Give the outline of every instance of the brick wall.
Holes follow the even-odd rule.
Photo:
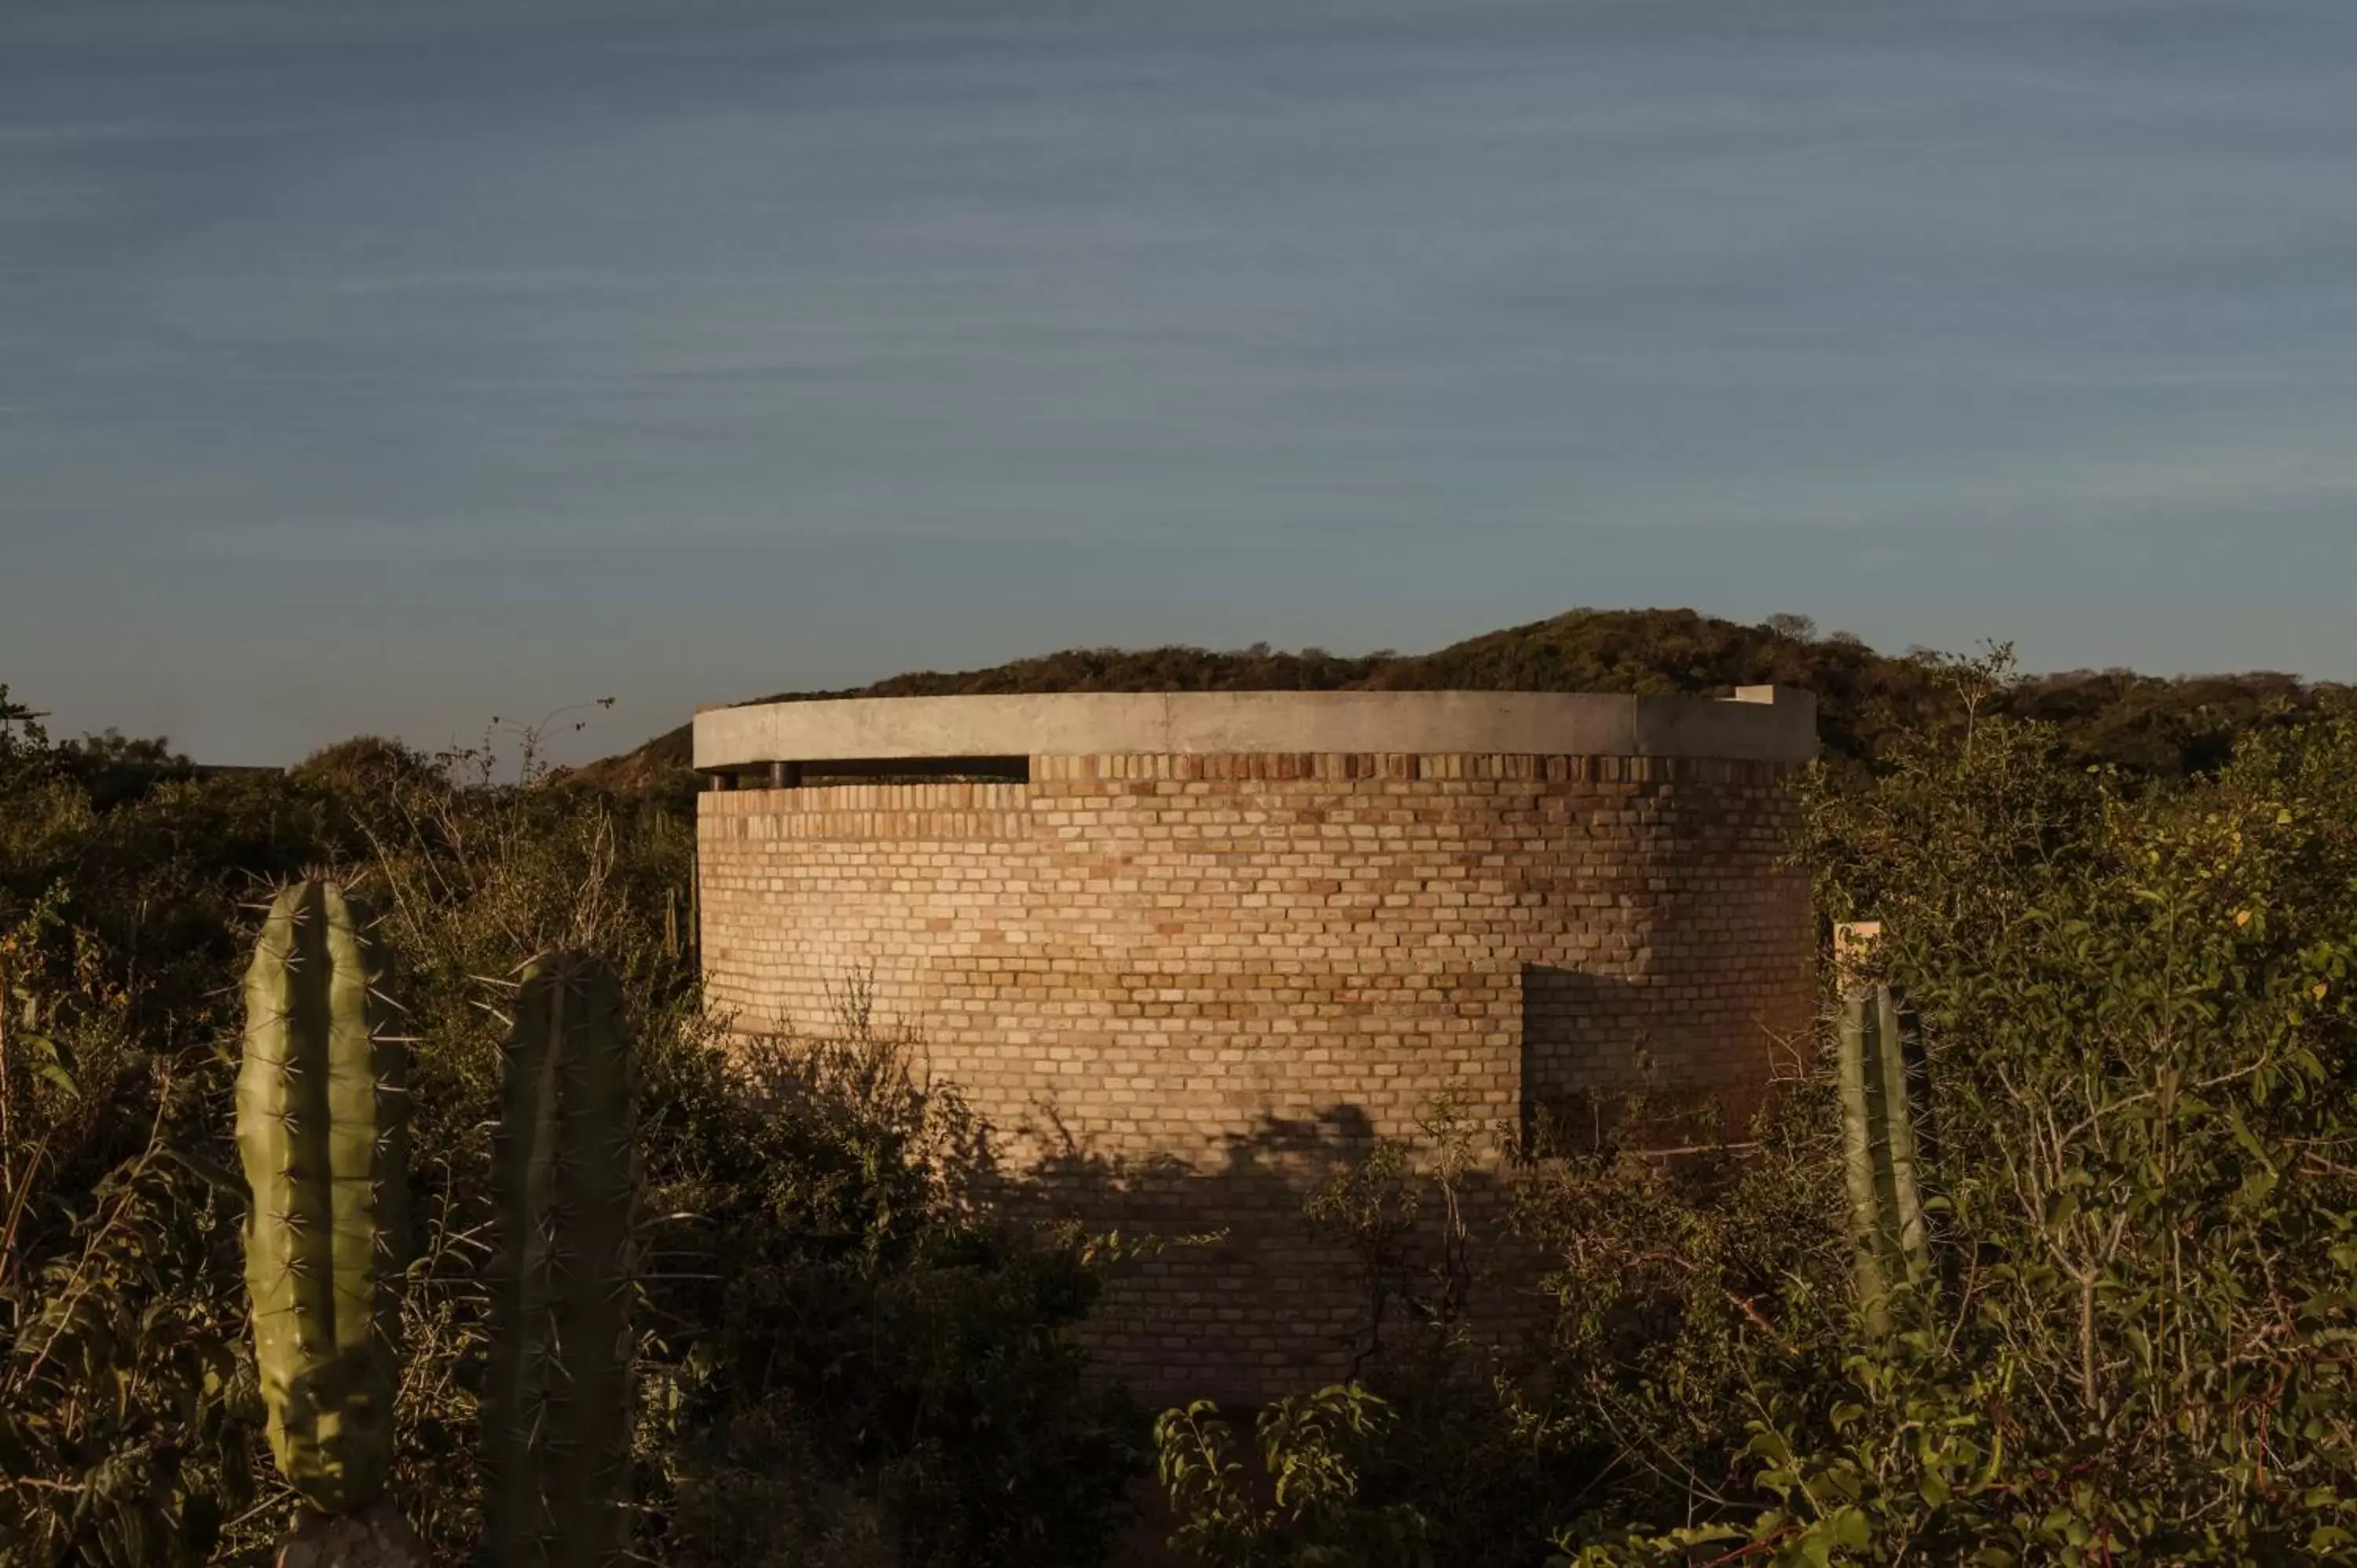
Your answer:
[[[1129,1229],[1230,1232],[1222,1244],[1168,1252],[1124,1286],[1092,1332],[1097,1355],[1156,1398],[1203,1394],[1246,1402],[1345,1370],[1367,1308],[1346,1248],[1311,1236],[1299,1215],[1300,1194],[1381,1133],[1405,1133],[1439,1093],[1484,1123],[1648,1082],[1749,1104],[1765,1079],[1770,1035],[1804,1026],[1813,998],[1806,879],[1783,863],[1796,811],[1781,765],[1664,757],[1256,754],[1035,757],[1028,784],[866,784],[709,793],[700,799],[702,933],[709,1001],[747,1029],[827,1030],[850,977],[867,975],[878,1012],[913,1026],[931,1071],[957,1083],[997,1128],[1013,1169],[1037,1176],[1027,1199]],[[1483,1310],[1501,1326],[1523,1320],[1513,1258],[1491,1252],[1505,1275],[1479,1286]]]

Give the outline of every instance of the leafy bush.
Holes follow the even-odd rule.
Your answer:
[[[156,776],[100,802],[68,754],[17,716],[0,735],[0,1560],[30,1565],[261,1563],[291,1503],[262,1447],[237,1233],[245,1208],[228,1133],[238,972],[262,889],[308,866],[335,867],[371,883],[414,1035],[412,1185],[418,1243],[409,1272],[395,1493],[437,1561],[466,1554],[480,1533],[476,1400],[483,1371],[488,1144],[500,1036],[499,981],[525,955],[559,940],[593,948],[618,968],[642,1057],[641,1133],[650,1211],[637,1446],[640,1552],[664,1563],[1099,1562],[1141,1464],[1142,1417],[1084,1380],[1071,1333],[1108,1260],[1086,1237],[1004,1225],[973,1197],[988,1154],[955,1094],[912,1081],[903,1041],[853,1009],[840,1040],[755,1040],[732,1056],[699,1008],[692,940],[677,921],[692,862],[692,822],[674,802],[587,789],[535,763],[501,780],[488,749],[427,759],[379,741],[341,746],[287,775]]]
[[[1906,988],[1920,1016],[1932,1079],[1930,1168],[1939,1277],[1891,1304],[1895,1333],[1870,1333],[1852,1292],[1827,1063],[1815,1061],[1765,1112],[1756,1148],[1674,1169],[1616,1148],[1531,1163],[1521,1174],[1521,1226],[1553,1256],[1557,1332],[1545,1378],[1421,1412],[1392,1397],[1385,1375],[1296,1404],[1261,1429],[1268,1477],[1306,1477],[1266,1507],[1201,1413],[1162,1426],[1163,1475],[1182,1514],[1178,1542],[1205,1563],[1317,1563],[1353,1541],[1415,1542],[1415,1561],[1506,1560],[1496,1542],[1544,1539],[1578,1563],[2357,1561],[2357,1404],[2349,1373],[2357,1319],[2357,1070],[2349,990],[2357,898],[2357,725],[2329,718],[2253,736],[2213,777],[2167,789],[2078,762],[2061,732],[2005,713],[2020,696],[2001,657],[1943,664],[1953,722],[1892,739],[1869,779],[1822,770],[1811,787],[1808,846],[1826,916],[1883,919],[1876,966]],[[1490,1474],[1399,1463],[1469,1419]],[[1535,1467],[1545,1484],[1495,1485]]]
[[[1910,988],[1932,1058],[1943,1285],[1907,1303],[1909,1329],[1884,1347],[1826,1332],[1781,1376],[1752,1382],[1752,1484],[1776,1499],[1742,1534],[1792,1562],[1833,1546],[1870,1560],[2244,1562],[2347,1554],[2357,1436],[2348,1380],[2357,1218],[2347,975],[2357,887],[2345,779],[2357,732],[2333,722],[2252,745],[2216,781],[2162,795],[2129,793],[2103,774],[2063,775],[2052,730],[2002,721],[1978,725],[1961,746],[1908,746],[1872,796],[1820,799],[1815,843],[1824,875],[1873,889],[1891,929],[1883,963]]]

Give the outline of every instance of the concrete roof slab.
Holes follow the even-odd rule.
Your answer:
[[[1746,688],[1736,699],[1642,698],[1618,694],[1448,691],[1374,692],[1095,693],[825,700],[707,708],[694,717],[694,765],[714,770],[773,762],[1129,754],[1351,753],[1659,756],[1799,762],[1815,755],[1814,702],[1810,693],[1787,688]]]

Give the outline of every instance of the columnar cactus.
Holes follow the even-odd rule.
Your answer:
[[[317,1515],[297,1528],[300,1541],[347,1535],[407,1538],[397,1514],[382,1503],[393,1454],[398,1289],[406,1250],[405,1045],[388,1035],[383,962],[366,907],[332,881],[309,880],[285,888],[273,902],[245,978],[246,1025],[236,1095],[236,1137],[252,1201],[245,1239],[257,1368],[276,1466]],[[289,1541],[290,1562],[306,1556]]]
[[[500,1248],[493,1278],[494,1322],[485,1414],[488,1531],[493,1560],[507,1567],[590,1568],[621,1561],[628,1550],[634,1176],[631,1059],[612,971],[587,955],[560,950],[533,959],[522,970],[503,1073],[501,1116],[494,1142],[493,1190]]]
[[[1921,1282],[1930,1273],[1929,1240],[1921,1191],[1918,1120],[1923,1113],[1909,1059],[1913,1042],[1911,1020],[1897,990],[1886,983],[1853,987],[1844,997],[1837,1051],[1847,1183],[1852,1210],[1857,1287],[1870,1320],[1878,1327],[1888,1324],[1886,1301],[1896,1283]]]

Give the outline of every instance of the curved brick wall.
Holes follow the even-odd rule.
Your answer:
[[[1796,694],[1782,693],[1781,729],[1737,714],[1748,730],[1628,725],[1622,744],[1694,750],[1742,744],[1770,756],[1313,751],[1028,753],[1027,782],[846,783],[707,792],[700,814],[702,935],[708,999],[748,1028],[827,1029],[847,979],[868,974],[878,1012],[914,1027],[931,1071],[956,1083],[996,1126],[1014,1170],[1036,1175],[1038,1200],[1125,1229],[1230,1232],[1220,1245],[1167,1252],[1125,1285],[1093,1333],[1097,1354],[1157,1398],[1203,1394],[1245,1402],[1345,1371],[1369,1306],[1346,1250],[1311,1235],[1299,1215],[1301,1193],[1381,1133],[1404,1133],[1442,1092],[1480,1122],[1511,1122],[1534,1106],[1651,1081],[1748,1105],[1764,1084],[1771,1036],[1804,1028],[1813,998],[1806,879],[1789,865]],[[1522,1318],[1512,1259],[1476,1287],[1480,1313],[1503,1326]],[[770,728],[756,757],[706,746],[700,715],[698,764],[711,768],[791,759],[792,736]],[[810,705],[809,743],[838,757],[850,743]]]

